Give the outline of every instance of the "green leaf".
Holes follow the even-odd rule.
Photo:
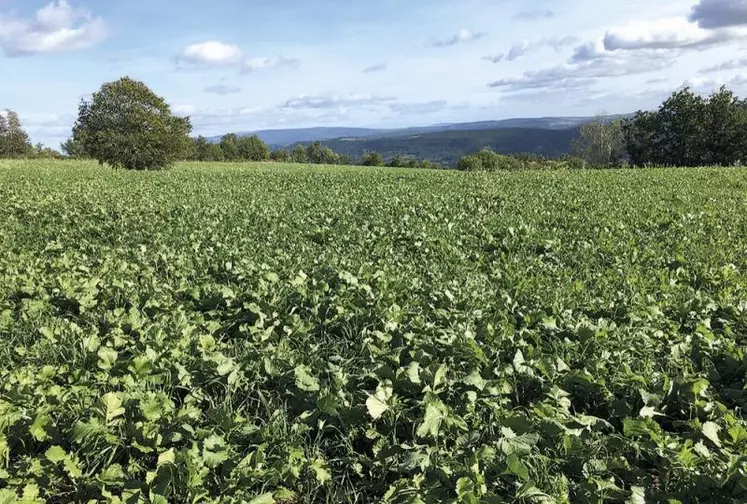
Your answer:
[[[439,399],[433,399],[427,403],[423,421],[416,431],[416,436],[423,438],[429,436],[435,438],[438,436],[441,424],[448,416],[448,411],[444,404]]]
[[[18,496],[14,490],[9,489],[0,489],[0,504],[18,504],[19,502]]]
[[[416,384],[421,384],[420,373],[421,368],[417,361],[412,361],[409,365],[406,372],[407,376],[411,383]]]
[[[162,465],[168,464],[175,465],[175,452],[173,448],[172,448],[158,455],[157,466],[158,468]]]
[[[322,485],[329,481],[331,481],[332,477],[327,465],[322,459],[317,459],[311,464],[311,468],[314,472],[317,480]]]
[[[116,363],[118,356],[118,352],[108,347],[102,347],[98,350],[97,354],[99,358],[98,367],[104,370],[111,370]]]
[[[527,467],[516,454],[512,454],[507,457],[507,471],[511,474],[515,475],[520,479],[525,481],[529,479],[529,472]]]
[[[159,420],[162,416],[162,405],[156,396],[148,396],[140,400],[139,407],[145,419],[152,422]]]
[[[366,399],[366,406],[370,415],[374,420],[378,420],[389,408],[388,401],[393,397],[393,388],[392,383],[388,380],[380,382],[375,393]]]
[[[44,414],[38,414],[35,419],[31,426],[29,427],[29,431],[36,441],[42,442],[50,438],[49,437],[46,428],[51,422],[51,416]]]
[[[66,459],[67,458],[67,454],[63,448],[57,445],[56,445],[49,448],[45,453],[45,458],[51,462],[56,464]]]
[[[206,465],[211,468],[215,468],[224,462],[228,460],[228,454],[224,438],[220,436],[213,434],[204,441],[203,454],[203,458]]]
[[[640,420],[629,418],[623,419],[623,432],[626,437],[650,437],[653,439],[658,439],[658,425],[651,419]]]
[[[125,479],[125,475],[122,466],[119,464],[112,464],[103,471],[98,477],[100,481],[106,484],[115,485],[119,485],[123,483]]]
[[[267,492],[256,497],[250,500],[248,504],[275,504],[276,501],[274,497],[272,492]]]
[[[339,404],[338,398],[332,395],[328,394],[321,397],[317,400],[317,408],[322,412],[331,415],[337,415],[340,414],[338,410]]]
[[[646,406],[641,409],[641,410],[639,414],[641,418],[653,418],[657,416],[666,416],[661,413],[657,412],[654,407]]]
[[[486,381],[482,377],[478,370],[473,370],[470,375],[469,375],[464,379],[464,383],[472,386],[476,388],[481,391],[486,387]]]
[[[77,479],[82,478],[83,474],[78,464],[77,460],[69,456],[63,461],[63,465],[69,476],[73,479]]]
[[[310,370],[307,366],[299,365],[294,370],[296,386],[301,390],[309,392],[315,392],[320,390],[320,385],[317,379],[310,374]]]
[[[119,394],[115,392],[110,392],[101,397],[100,403],[103,407],[103,410],[107,423],[125,414],[125,410],[122,406],[122,400]]]
[[[633,486],[631,489],[631,494],[629,498],[626,502],[626,504],[646,504],[646,498],[645,500],[646,493],[645,488],[637,486]]]
[[[475,492],[475,483],[471,478],[463,477],[457,481],[456,490],[459,504],[479,504],[480,501]]]
[[[536,499],[529,502],[552,502],[550,496],[543,492],[539,489],[531,482],[527,482],[518,490],[516,494],[516,498],[523,499]]]
[[[717,447],[721,447],[721,442],[719,438],[719,433],[721,428],[718,424],[709,421],[704,423],[702,427],[702,432],[704,436],[714,443]]]
[[[39,503],[43,504],[46,500],[39,498],[40,488],[34,483],[30,483],[25,485],[23,490],[22,497],[20,504],[35,504]]]
[[[265,280],[273,284],[279,282],[279,277],[276,273],[272,272],[269,272],[264,275]]]
[[[437,370],[434,375],[433,384],[433,392],[437,391],[441,385],[445,383],[448,369],[447,365],[441,365]]]

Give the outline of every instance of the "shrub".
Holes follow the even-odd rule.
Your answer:
[[[243,160],[254,161],[256,162],[269,160],[271,152],[269,146],[256,135],[251,135],[251,136],[239,138],[237,142],[237,146],[239,158]]]
[[[292,162],[292,153],[287,150],[283,149],[277,149],[279,150],[272,151],[270,155],[270,159],[276,162],[287,163]]]
[[[331,149],[320,142],[315,142],[308,146],[306,153],[307,155],[308,162],[314,164],[339,164],[340,160],[339,155]]]
[[[460,158],[457,169],[465,171],[515,171],[525,169],[525,164],[520,160],[510,156],[501,155],[489,149],[483,149],[476,154]]]
[[[214,143],[208,143],[205,147],[201,157],[200,161],[215,162],[221,162],[225,160],[224,152],[218,144]]]
[[[292,150],[290,158],[290,162],[295,163],[308,163],[308,155],[307,150],[303,145],[298,145]]]
[[[463,171],[483,171],[483,167],[482,160],[478,156],[474,155],[469,155],[461,158],[458,163],[457,169]]]
[[[368,151],[363,154],[361,161],[361,165],[366,166],[384,166],[384,161],[383,156],[378,152],[372,151]]]
[[[237,135],[233,133],[230,133],[223,136],[220,141],[219,145],[223,153],[225,161],[237,161],[241,159],[239,152],[238,143],[238,139]]]

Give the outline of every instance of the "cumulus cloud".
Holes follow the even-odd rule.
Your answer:
[[[519,77],[504,78],[487,84],[493,88],[501,88],[507,91],[521,91],[527,89],[570,89],[587,88],[597,83],[599,79],[614,77],[620,77],[662,70],[673,65],[674,61],[665,55],[653,53],[639,54],[634,57],[619,56],[607,53],[595,53],[594,58],[590,55],[596,50],[587,48],[583,50],[586,55],[582,58],[577,57],[578,53],[568,63],[543,69],[528,71]]]
[[[483,38],[487,35],[485,32],[478,32],[468,29],[462,29],[453,36],[443,39],[437,40],[432,43],[432,46],[437,47],[447,47],[470,42]]]
[[[499,54],[484,56],[482,60],[491,62],[492,63],[496,64],[500,62],[505,58],[505,54],[503,53],[497,53]]]
[[[180,66],[209,67],[225,67],[235,66],[242,63],[244,59],[243,51],[236,45],[228,44],[217,41],[205,41],[207,42],[196,43],[188,46],[183,49],[176,58],[177,62]]]
[[[536,21],[546,19],[551,19],[555,17],[556,13],[551,10],[544,10],[540,11],[529,11],[521,12],[514,16],[514,19],[530,21]]]
[[[609,28],[603,37],[578,45],[567,63],[553,67],[529,71],[518,77],[505,78],[492,82],[489,86],[513,92],[529,89],[557,89],[563,87],[580,88],[585,87],[590,88],[602,79],[655,72],[671,67],[683,52],[704,49],[729,44],[742,39],[747,39],[747,28],[727,28],[705,29],[683,17],[634,22],[623,26]],[[731,70],[747,66],[747,57],[723,63],[719,66],[703,69],[701,73],[723,70]],[[517,44],[507,58],[516,59],[535,46],[542,46],[542,41]],[[653,79],[646,83],[651,84],[664,81]],[[562,46],[561,41],[555,47],[558,51]]]
[[[205,91],[212,94],[222,95],[226,95],[240,93],[242,90],[242,88],[225,84],[217,84],[205,88]]]
[[[644,49],[703,49],[741,39],[747,38],[747,30],[730,30],[722,29],[716,30],[704,29],[682,17],[662,19],[632,23],[625,26],[608,30],[604,38],[604,46],[606,50],[611,51],[621,50],[632,51]]]
[[[368,67],[363,70],[363,73],[371,73],[383,71],[387,69],[387,65],[384,63],[378,63],[380,64],[375,64]]]
[[[288,66],[295,66],[299,64],[299,60],[282,56],[247,58],[244,52],[239,46],[218,41],[208,41],[188,45],[175,58],[178,68],[183,69],[235,68],[239,69],[241,73],[249,73],[259,70]]]
[[[709,29],[740,26],[747,25],[747,0],[700,0],[697,4],[693,6],[689,19],[693,22],[697,23],[699,27]]]
[[[539,39],[534,41],[526,40],[514,44],[509,51],[507,58],[510,62],[516,60],[531,52],[535,52],[547,47],[551,48],[558,52],[562,51],[563,48],[574,44],[578,42],[578,38],[569,36],[562,38],[556,37]]]
[[[747,85],[747,75],[738,75],[727,78],[694,77],[683,82],[681,88],[688,87],[697,93],[704,94],[713,92],[723,85],[732,88]]]
[[[717,72],[734,70],[743,68],[747,68],[747,57],[744,57],[723,62],[713,66],[704,68],[699,71],[699,73],[704,74]]]
[[[65,0],[57,0],[36,11],[35,15],[33,20],[18,19],[0,15],[0,45],[6,55],[14,57],[45,53],[80,50],[92,47],[106,39],[109,34],[108,28],[103,19],[95,17],[88,11],[74,7]]]

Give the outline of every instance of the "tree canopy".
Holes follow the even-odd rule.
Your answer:
[[[630,162],[635,165],[657,165],[680,166],[733,165],[747,160],[747,101],[739,98],[724,86],[707,97],[698,96],[688,87],[674,93],[655,111],[638,111],[633,118],[625,123],[623,130]]]
[[[125,77],[117,81],[104,84],[93,96],[91,101],[82,101],[79,108],[79,115],[73,130],[73,142],[80,142],[80,149],[101,163],[105,163],[113,167],[140,170],[162,169],[185,157],[192,125],[189,118],[172,115],[170,108],[163,98],[152,92],[144,83]]]
[[[17,113],[11,110],[0,111],[0,157],[9,158],[25,157],[29,155],[33,149],[28,135],[22,127],[21,122]]]

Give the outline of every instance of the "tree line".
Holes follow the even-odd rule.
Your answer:
[[[222,136],[218,142],[213,142],[202,136],[191,139],[191,143],[185,155],[185,159],[191,161],[218,162],[256,162],[273,161],[281,163],[291,163],[339,165],[384,166],[410,168],[442,168],[438,164],[425,160],[419,160],[414,157],[398,154],[386,161],[379,152],[366,152],[359,160],[344,153],[336,152],[319,141],[313,142],[308,145],[299,144],[289,149],[280,148],[274,150],[256,135],[244,136],[240,137],[233,133]]]
[[[17,113],[11,110],[0,111],[0,158],[59,158],[63,157],[60,153],[41,144],[32,145],[29,136],[23,128],[19,117]]]
[[[676,91],[654,111],[639,111],[629,118],[598,117],[580,126],[578,135],[572,143],[572,155],[555,160],[529,159],[511,155],[506,156],[487,150],[461,158],[457,168],[461,170],[478,171],[599,167],[597,168],[663,166],[689,167],[704,166],[737,166],[747,162],[747,100],[741,99],[723,85],[720,89],[705,97],[695,94],[689,86]]]
[[[206,161],[274,161],[287,163],[332,164],[421,168],[442,168],[434,163],[402,155],[386,160],[378,152],[366,152],[359,160],[337,152],[320,142],[273,150],[256,135],[241,137],[229,133],[215,143],[201,136],[191,138],[192,126],[189,118],[174,115],[165,100],[151,91],[144,83],[126,77],[103,85],[90,101],[82,100],[71,137],[60,146],[67,157],[96,159],[103,164],[130,169],[161,169],[181,160]],[[461,170],[479,171],[627,166],[673,166],[738,165],[747,160],[747,100],[741,99],[724,86],[704,98],[687,88],[676,91],[655,111],[639,111],[629,118],[597,118],[581,126],[572,146],[572,155],[552,160],[530,155],[503,155],[487,150],[462,158],[456,167]],[[32,145],[15,111],[0,112],[0,157],[9,158],[37,157],[62,157],[59,153],[40,144]]]

